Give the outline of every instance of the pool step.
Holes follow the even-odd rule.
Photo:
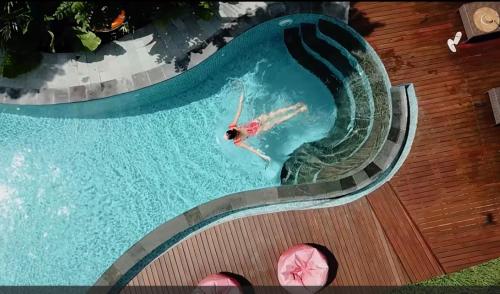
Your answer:
[[[369,47],[364,45],[364,41],[353,35],[345,24],[341,24],[320,19],[317,24],[311,23],[303,23],[296,27],[286,29],[284,33],[285,42],[290,53],[297,62],[324,81],[326,75],[330,76],[335,75],[338,85],[332,93],[336,101],[339,115],[336,120],[341,122],[346,120],[341,116],[346,112],[350,113],[354,109],[354,119],[351,132],[340,141],[335,139],[335,134],[342,134],[342,126],[336,125],[328,136],[318,141],[304,144],[294,151],[285,163],[281,174],[283,184],[291,184],[328,181],[344,178],[352,175],[366,167],[379,152],[387,137],[391,118],[391,108],[389,87],[384,82],[384,71],[382,63],[378,64],[373,59],[378,57]],[[345,108],[348,100],[345,94],[350,92],[354,93],[354,105],[349,105],[350,109]]]
[[[337,117],[334,125],[327,138],[329,139],[328,145],[333,147],[340,144],[349,138],[356,126],[354,119],[354,115],[356,111],[356,105],[351,88],[346,77],[346,71],[354,72],[354,69],[345,58],[341,59],[342,66],[339,68],[338,66],[334,66],[332,62],[334,58],[339,58],[333,54],[328,54],[325,52],[318,53],[318,47],[328,50],[328,48],[319,46],[316,41],[315,34],[315,24],[303,23],[300,26],[300,34],[302,41],[302,45],[307,52],[313,57],[328,67],[333,74],[340,80],[342,81],[345,92],[339,93],[333,97],[337,110]],[[320,155],[319,153],[315,153],[316,155]]]
[[[338,92],[343,90],[343,82],[339,79],[322,63],[308,54],[302,45],[300,37],[300,31],[298,27],[294,27],[292,28],[288,28],[284,30],[284,37],[285,43],[289,52],[295,60],[305,68],[311,72],[315,75],[327,86],[330,91],[335,96]]]
[[[335,143],[336,132],[343,134],[343,128],[335,128],[333,132],[328,139],[334,139],[327,141],[324,149],[329,152],[323,155],[323,161],[329,164],[335,164],[340,162],[350,156],[360,148],[368,137],[371,128],[371,124],[373,117],[373,105],[371,89],[367,78],[355,58],[346,53],[339,47],[332,45],[319,37],[317,33],[316,25],[308,23],[301,23],[301,34],[305,47],[311,54],[331,68],[334,68],[342,74],[345,83],[350,95],[355,94],[353,98],[353,109],[338,109],[338,114],[337,121],[341,126],[343,121],[342,112],[353,112],[354,118],[352,129],[346,137],[338,144]],[[341,102],[343,97],[334,97],[336,103]]]
[[[372,91],[374,107],[374,119],[372,129],[368,138],[361,149],[348,159],[347,165],[350,162],[360,165],[350,172],[346,176],[352,175],[367,166],[380,151],[386,140],[388,135],[392,118],[392,107],[390,85],[386,85],[384,78],[386,72],[380,59],[371,47],[365,45],[366,42],[357,34],[353,34],[353,29],[342,23],[338,22],[332,22],[321,19],[318,22],[319,32],[325,36],[338,42],[342,47],[347,49],[357,60],[367,77]],[[327,181],[331,178],[331,174],[324,173],[325,177],[318,177],[318,181]]]

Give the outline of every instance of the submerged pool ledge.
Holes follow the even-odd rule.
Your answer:
[[[212,225],[254,213],[262,213],[271,212],[277,208],[282,210],[302,209],[312,203],[316,208],[325,205],[332,206],[344,204],[358,199],[375,190],[389,180],[400,168],[410,151],[417,125],[418,115],[418,106],[413,84],[398,85],[391,88],[393,118],[387,139],[378,155],[363,169],[353,175],[336,181],[320,183],[295,185],[287,185],[236,193],[225,196],[198,206],[166,222],[148,234],[130,248],[105,271],[90,290],[92,292],[113,292],[118,291],[144,267],[159,256],[186,238]],[[329,200],[329,203],[322,204],[316,202]]]

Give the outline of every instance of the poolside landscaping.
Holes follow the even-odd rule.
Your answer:
[[[0,64],[0,76],[14,78],[39,66],[42,60],[42,52],[59,53],[76,52],[84,50],[89,52],[97,50],[100,46],[127,35],[144,26],[153,22],[166,23],[172,19],[184,14],[192,14],[201,19],[209,20],[218,8],[218,2],[176,2],[148,1],[148,5],[143,5],[139,2],[93,1],[7,1],[0,6],[0,48],[3,53]]]
[[[479,265],[475,266],[453,273],[435,278],[415,284],[419,286],[500,286],[500,257],[499,259],[495,259]]]

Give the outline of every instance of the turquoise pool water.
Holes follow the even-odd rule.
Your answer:
[[[88,103],[92,107],[100,107],[105,103],[113,114],[108,118],[78,118],[64,117],[66,106],[55,108],[61,116],[41,117],[45,109],[41,107],[35,115],[0,114],[0,258],[0,285],[90,285],[126,250],[147,233],[166,221],[200,204],[230,193],[280,184],[279,174],[287,155],[305,142],[315,141],[324,137],[335,124],[336,110],[330,93],[320,80],[300,66],[288,53],[283,40],[281,27],[276,26],[265,33],[247,37],[237,45],[232,42],[217,53],[209,63],[217,63],[217,70],[202,64],[193,69],[197,77],[165,82],[140,91],[121,95],[105,102]],[[259,138],[254,138],[248,141],[273,158],[272,164],[267,168],[261,159],[223,139],[224,131],[235,114],[240,88],[235,79],[242,81],[246,88],[246,99],[240,122],[245,122],[260,114],[301,101],[308,105],[309,112],[301,114]],[[149,102],[141,106],[126,101],[133,99]]]

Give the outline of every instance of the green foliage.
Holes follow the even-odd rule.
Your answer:
[[[2,63],[0,66],[0,75],[9,78],[14,78],[21,74],[31,71],[39,65],[41,61],[42,57],[41,53],[37,51],[19,52],[6,51],[4,54]]]
[[[29,2],[25,1],[9,1],[2,4],[0,15],[0,47],[3,54],[3,58],[0,67],[0,75],[10,78],[13,78],[21,74],[29,71],[38,66],[41,60],[42,56],[38,49],[38,45],[41,39],[40,32],[44,28],[40,24]]]
[[[99,45],[100,45],[101,41],[101,39],[92,32],[88,31],[89,32],[85,32],[77,33],[77,36],[80,40],[83,46],[89,50],[92,51],[96,50]]]
[[[0,13],[0,47],[5,48],[8,42],[13,39],[22,35],[26,34],[29,26],[32,20],[31,11],[29,4],[25,1],[8,1],[3,4]]]
[[[447,275],[435,278],[416,284],[418,286],[500,286],[500,259],[495,259],[483,264],[475,266]]]
[[[76,25],[74,28],[80,31],[85,31],[89,30],[90,26],[90,21],[92,13],[93,5],[89,2],[84,2],[62,1],[53,14],[53,17],[58,20],[62,20],[65,18],[75,19]]]
[[[202,19],[205,20],[210,20],[214,15],[214,11],[216,7],[217,9],[217,2],[205,1],[200,1],[197,6],[195,10],[196,15]]]
[[[167,25],[171,19],[186,13],[192,13],[201,18],[207,20],[213,17],[218,6],[218,2],[205,1],[195,2],[169,2],[158,0],[153,0],[145,2],[126,1],[122,3],[111,0],[89,1],[28,1],[14,0],[0,2],[0,51],[3,51],[4,57],[0,62],[0,74],[9,77],[14,77],[35,68],[41,60],[41,55],[40,51],[53,52],[80,50],[82,47],[92,51],[96,50],[103,42],[100,37],[107,41],[122,36],[130,31],[154,21]],[[110,26],[120,9],[126,10],[127,20],[123,26],[111,34],[102,34],[98,32],[99,28]]]
[[[94,3],[77,1],[78,2],[68,1],[62,1],[53,13],[53,17],[58,20],[70,19],[74,21],[73,29],[76,36],[81,42],[82,46],[89,50],[93,51],[97,49],[101,42],[100,38],[90,30],[92,14],[95,7]]]

